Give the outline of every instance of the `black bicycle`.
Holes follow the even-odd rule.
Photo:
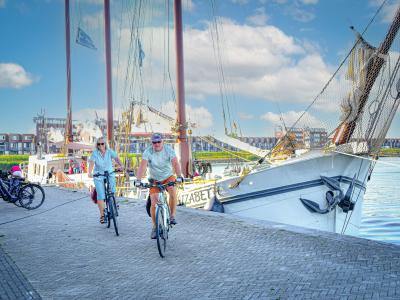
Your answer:
[[[0,196],[6,201],[25,208],[29,210],[36,209],[42,205],[45,199],[45,193],[43,189],[40,185],[32,183],[26,182],[22,178],[18,178],[10,176],[8,178],[4,178],[4,176],[0,176]]]
[[[181,181],[174,181],[165,184],[155,183],[142,183],[137,187],[143,188],[147,188],[149,189],[154,187],[159,189],[159,194],[158,201],[156,209],[156,234],[157,246],[159,253],[161,257],[165,257],[166,250],[169,231],[172,226],[170,223],[170,210],[168,202],[166,199],[166,189],[170,186],[174,186]]]
[[[99,173],[93,175],[93,177],[103,177],[103,181],[105,189],[105,201],[104,216],[107,223],[107,228],[110,228],[111,222],[112,219],[116,235],[119,236],[118,223],[117,219],[118,215],[118,208],[116,202],[115,196],[110,187],[110,183],[109,181],[110,175],[115,173],[115,171],[111,172],[109,172],[105,171],[103,175]]]

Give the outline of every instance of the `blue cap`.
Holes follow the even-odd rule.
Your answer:
[[[159,133],[153,133],[152,138],[151,136],[151,141],[154,142],[158,142],[162,141],[162,135]]]

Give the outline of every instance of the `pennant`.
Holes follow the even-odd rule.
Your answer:
[[[96,50],[97,50],[92,40],[89,35],[84,32],[79,26],[78,28],[76,40],[76,43],[91,49]]]
[[[140,40],[138,38],[138,48],[139,50],[138,55],[138,59],[139,67],[142,67],[143,63],[143,60],[145,56],[145,54],[142,47]]]

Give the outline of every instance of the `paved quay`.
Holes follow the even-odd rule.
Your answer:
[[[232,216],[178,207],[178,225],[171,231],[166,259],[159,258],[155,240],[150,240],[150,220],[145,211],[143,201],[120,202],[120,237],[115,236],[114,231],[99,224],[97,208],[86,194],[46,187],[46,200],[43,206],[34,211],[28,211],[0,200],[0,299],[135,299],[375,299],[400,299],[400,246],[392,245],[346,236],[309,230],[291,230],[276,224],[238,219]]]

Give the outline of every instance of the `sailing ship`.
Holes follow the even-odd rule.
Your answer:
[[[287,128],[286,133],[272,150],[261,158],[257,164],[246,174],[186,186],[179,194],[179,201],[181,205],[227,213],[237,216],[288,224],[338,233],[358,234],[364,195],[383,142],[400,102],[400,80],[399,76],[400,58],[396,52],[389,52],[400,26],[400,6],[384,39],[379,47],[373,47],[358,33],[354,45],[346,58],[349,68],[339,67],[322,91],[291,128]],[[307,122],[311,124],[310,115],[332,105],[336,107],[339,114],[332,113],[325,117],[324,126],[328,131],[328,139],[322,148],[318,142],[315,148],[309,140],[307,144],[296,143],[293,128],[298,124],[303,124],[303,135],[307,130]],[[337,77],[342,79],[339,91],[335,90],[334,82],[338,85]]]

